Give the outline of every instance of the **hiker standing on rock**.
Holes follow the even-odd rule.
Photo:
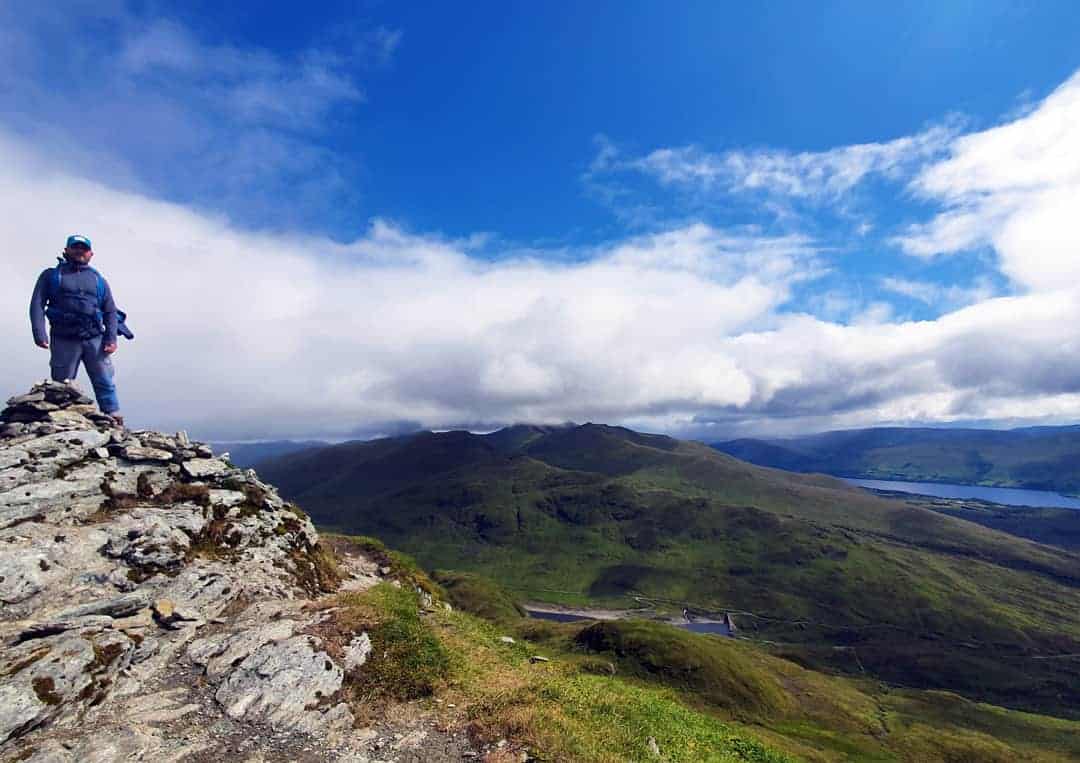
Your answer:
[[[94,253],[89,239],[81,235],[71,235],[67,239],[64,251],[56,267],[44,270],[37,279],[30,305],[30,317],[35,345],[51,351],[50,367],[52,380],[61,381],[76,378],[80,362],[85,366],[101,411],[111,416],[120,426],[124,424],[114,382],[114,369],[111,356],[117,349],[117,331],[131,338],[131,334],[123,324],[123,314],[118,312],[108,282],[89,263]],[[47,335],[45,323],[47,317],[50,329]]]

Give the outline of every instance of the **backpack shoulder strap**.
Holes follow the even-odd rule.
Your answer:
[[[51,281],[51,290],[50,297],[57,296],[60,292],[62,277],[62,262],[59,262],[53,269],[53,273]]]
[[[102,307],[105,297],[105,289],[106,285],[103,277],[96,269],[87,267],[96,277],[97,300],[99,309]]]

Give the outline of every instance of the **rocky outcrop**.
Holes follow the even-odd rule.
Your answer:
[[[400,759],[389,747],[370,746],[376,733],[357,729],[352,708],[339,698],[350,673],[372,656],[368,634],[349,634],[350,641],[331,645],[315,634],[330,612],[312,601],[341,586],[361,590],[379,580],[378,565],[358,555],[337,561],[323,548],[309,519],[249,470],[240,470],[185,435],[120,429],[71,384],[46,382],[11,400],[0,416],[0,761],[217,760],[226,755],[253,760],[341,760]],[[442,739],[440,749],[460,751],[453,740]],[[431,759],[457,759],[450,751]]]

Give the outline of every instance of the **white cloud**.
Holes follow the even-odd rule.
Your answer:
[[[892,277],[881,278],[882,289],[917,300],[931,306],[953,309],[984,301],[995,295],[995,290],[989,279],[985,277],[978,278],[971,286],[947,285],[930,281],[924,281]]]
[[[593,175],[610,172],[633,171],[649,175],[665,185],[690,187],[706,191],[721,190],[731,193],[760,191],[772,195],[833,202],[869,176],[876,174],[895,178],[942,152],[956,133],[952,126],[935,126],[913,136],[906,136],[886,142],[849,145],[818,152],[795,152],[775,149],[739,150],[712,153],[695,146],[657,149],[642,157],[622,159],[610,142],[603,142],[590,170]]]
[[[359,79],[388,64],[400,41],[400,32],[382,27],[354,30],[289,53],[212,41],[175,19],[156,17],[136,4],[120,2],[66,6],[16,1],[0,5],[0,26],[8,62],[0,70],[0,121],[8,128],[33,138],[36,147],[62,157],[69,166],[110,179],[109,183],[229,214],[250,224],[288,226],[340,225],[359,209],[362,188],[358,181],[361,157],[335,155],[321,138],[366,99]],[[81,44],[63,46],[59,56],[57,41],[80,40]]]
[[[203,436],[236,437],[306,435],[338,436],[391,429],[403,422],[435,428],[528,421],[601,420],[699,434],[749,421],[774,428],[975,418],[987,415],[1080,416],[1080,356],[1075,329],[1080,317],[1077,287],[1019,297],[990,299],[931,321],[895,323],[879,305],[848,326],[784,311],[792,287],[821,268],[812,242],[800,237],[765,237],[698,224],[616,242],[556,260],[543,257],[475,258],[459,242],[410,233],[381,221],[355,242],[340,246],[320,237],[245,232],[216,217],[74,176],[8,135],[0,139],[0,202],[8,212],[0,221],[6,277],[0,284],[0,303],[6,306],[1,383],[13,394],[46,373],[46,354],[32,346],[24,309],[34,277],[70,230],[84,231],[94,238],[98,259],[139,337],[117,356],[121,399],[135,426],[186,427]]]
[[[90,231],[102,266],[140,337],[119,356],[122,398],[137,420],[216,431],[220,434],[338,432],[407,418],[434,426],[482,419],[563,418],[566,411],[616,411],[687,399],[709,404],[739,404],[749,390],[743,374],[707,348],[716,338],[768,322],[794,282],[805,278],[814,254],[803,239],[736,237],[699,224],[586,252],[584,261],[558,264],[524,257],[492,263],[471,258],[453,242],[408,233],[377,221],[366,237],[344,246],[314,237],[280,237],[239,231],[219,219],[67,175],[9,138],[0,145],[3,179],[5,270],[25,276],[5,280],[4,291],[12,330],[5,332],[5,384],[16,390],[44,372],[45,354],[30,346],[21,325],[30,284],[68,229]]]
[[[998,253],[1001,271],[1019,287],[1033,290],[1052,289],[1080,280],[1080,224],[1075,210],[1080,209],[1080,73],[1075,74],[1024,115],[999,126],[956,138],[947,157],[925,167],[912,183],[912,189],[927,199],[942,201],[946,208],[928,222],[914,227],[898,240],[909,254],[926,257],[989,245]]]

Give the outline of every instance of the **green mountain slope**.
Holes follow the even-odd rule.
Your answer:
[[[918,763],[1069,761],[1080,755],[1080,723],[978,704],[951,693],[895,689],[870,680],[827,676],[776,657],[746,641],[693,634],[666,624],[640,620],[562,623],[524,618],[512,595],[493,581],[471,573],[441,571],[428,578],[411,560],[366,537],[323,536],[338,553],[374,553],[400,587],[386,582],[362,593],[347,592],[323,603],[332,625],[350,637],[360,628],[371,630],[373,649],[384,658],[358,677],[368,696],[399,697],[431,693],[415,701],[438,709],[446,726],[456,716],[470,719],[470,738],[491,744],[500,739],[503,751],[526,750],[537,760],[603,762],[637,760],[758,762],[907,761]],[[428,606],[413,592],[418,586],[434,598]],[[415,705],[396,714],[424,712]],[[453,610],[438,605],[448,598]]]
[[[939,482],[1049,490],[1075,494],[1080,492],[1080,426],[1023,428],[1005,431],[972,429],[880,428],[840,431],[784,439],[743,439],[714,443],[716,449],[752,463],[801,472],[820,472],[851,477]]]
[[[949,689],[1001,704],[1080,716],[1080,661],[1061,655],[1080,654],[1080,557],[908,504],[877,497],[825,476],[793,474],[746,464],[706,446],[609,427],[586,425],[518,435],[426,434],[312,450],[260,465],[260,472],[325,527],[374,535],[418,557],[424,565],[482,572],[515,588],[522,597],[566,603],[630,605],[642,599],[677,612],[686,606],[702,611],[734,613],[742,635],[773,643],[776,650],[807,665],[869,673],[898,684]]]
[[[228,453],[231,463],[246,468],[250,467],[259,462],[312,448],[324,446],[329,443],[318,441],[307,441],[279,440],[277,441],[245,442],[216,442],[210,443],[215,453]]]
[[[889,493],[889,495],[916,505],[1034,541],[1075,551],[1080,550],[1080,512],[1074,509],[1022,507],[1006,506],[977,500],[940,498]]]

